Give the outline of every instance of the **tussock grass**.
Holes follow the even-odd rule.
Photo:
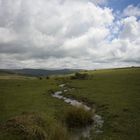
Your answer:
[[[70,137],[66,128],[61,124],[56,121],[52,122],[47,118],[48,119],[46,123],[38,114],[34,113],[22,113],[24,114],[15,117],[8,120],[4,123],[0,125],[0,133],[6,133],[9,135],[14,136],[12,135],[19,137],[20,139],[21,140],[70,140]]]
[[[5,132],[15,135],[20,135],[21,139],[24,138],[22,139],[32,140],[30,139],[39,140],[45,140],[47,136],[46,132],[43,130],[44,124],[44,122],[42,118],[38,115],[34,113],[22,113],[24,114],[15,117],[8,120],[3,124],[0,127],[3,132]]]
[[[50,132],[48,138],[48,140],[70,140],[70,136],[66,128],[66,126],[65,128],[62,124],[58,123],[56,123],[52,126],[51,127]]]
[[[85,110],[84,108],[80,107],[72,107],[68,109],[65,113],[65,121],[66,125],[70,128],[79,127],[84,127],[91,124],[92,122],[93,124],[93,118],[92,120],[93,114],[93,112]]]

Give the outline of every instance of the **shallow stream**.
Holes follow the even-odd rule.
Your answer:
[[[102,117],[100,115],[96,114],[94,114],[93,119],[94,123],[93,124],[86,127],[87,128],[76,129],[74,130],[75,134],[75,139],[77,139],[81,137],[87,138],[90,139],[90,133],[92,129],[94,132],[95,133],[102,133],[102,129],[104,121]],[[81,102],[77,100],[65,97],[63,93],[67,93],[70,89],[71,90],[70,88],[66,87],[66,85],[65,84],[62,84],[58,86],[62,89],[59,91],[57,91],[53,94],[51,95],[54,97],[60,99],[69,104],[76,107],[81,107],[81,106],[86,110],[92,110],[95,108],[90,108],[92,107],[88,106],[82,102]]]

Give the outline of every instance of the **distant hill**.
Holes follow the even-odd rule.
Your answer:
[[[0,69],[0,75],[10,75],[13,74],[11,75],[16,74],[14,73],[9,70]]]
[[[67,69],[53,70],[38,69],[2,69],[1,68],[0,73],[2,73],[17,74],[31,76],[44,76],[55,75],[59,75],[70,74],[81,70],[79,69]]]

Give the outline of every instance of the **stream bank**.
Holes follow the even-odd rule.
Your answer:
[[[102,129],[104,121],[102,117],[99,115],[95,113],[92,118],[94,123],[84,128],[80,128],[74,129],[74,133],[72,133],[76,136],[75,137],[76,140],[80,138],[81,137],[87,138],[90,139],[90,133],[92,130],[96,133],[101,133],[103,132]],[[77,100],[66,97],[63,95],[66,93],[70,90],[72,90],[65,85],[67,84],[63,84],[59,85],[59,86],[61,90],[57,91],[52,94],[52,96],[58,99],[62,100],[67,103],[75,107],[82,107],[86,110],[88,111],[92,110],[96,110],[93,108],[92,108],[89,106],[85,104],[84,103]]]

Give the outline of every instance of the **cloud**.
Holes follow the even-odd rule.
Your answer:
[[[98,5],[99,3],[99,5],[102,4],[100,5],[105,4],[110,0],[90,0],[90,2],[94,2],[93,3]]]
[[[136,6],[130,5],[125,9],[124,8],[123,15],[126,16],[140,16],[140,7],[138,6],[134,7]]]
[[[132,16],[124,17],[120,19],[116,19],[115,14],[110,8],[106,7],[100,7],[98,4],[104,3],[104,0],[98,1],[99,3],[95,0],[47,0],[49,1],[43,0],[36,1],[30,0],[1,0],[0,3],[0,68],[20,68],[24,67],[41,68],[87,68],[89,69],[103,67],[135,65],[139,65],[140,56],[139,58],[140,50],[139,51],[140,40],[139,38],[140,34],[140,22],[136,16]]]
[[[0,42],[2,43],[6,43],[11,42],[17,39],[17,37],[15,33],[14,32],[14,31],[8,29],[3,27],[0,27]]]
[[[130,17],[128,17],[122,20],[123,27],[121,28],[123,28],[121,34],[120,32],[120,37],[124,39],[128,39],[132,41],[134,40],[134,41],[140,38],[140,23],[139,19],[138,21],[136,17],[132,16]]]

